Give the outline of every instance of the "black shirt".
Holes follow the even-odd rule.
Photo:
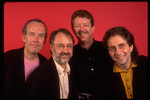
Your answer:
[[[111,69],[108,59],[109,57],[102,45],[102,42],[93,40],[95,41],[93,43],[91,46],[88,50],[83,48],[78,44],[74,46],[73,55],[73,56],[70,62],[73,64],[73,68],[75,72],[77,87],[78,94],[79,93],[88,93],[96,95],[100,95],[98,96],[103,97],[108,96],[108,92],[110,88],[109,88],[110,86],[109,81],[110,71],[112,71],[112,67]]]

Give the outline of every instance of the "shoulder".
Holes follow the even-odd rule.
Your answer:
[[[138,58],[137,65],[140,66],[138,65],[143,66],[148,66],[148,57],[143,55],[142,55],[138,56]]]
[[[138,61],[142,61],[140,60],[144,61],[147,61],[148,59],[148,57],[143,55],[139,55],[138,57]]]
[[[24,47],[17,49],[13,49],[8,51],[4,53],[4,57],[10,56],[9,57],[13,56],[20,55],[20,53],[23,53]]]
[[[54,76],[58,73],[57,72],[55,65],[53,63],[52,64],[50,60],[51,60],[51,58],[48,60],[46,61],[37,67],[32,73],[29,78],[30,81],[31,79],[35,81],[36,79],[38,82],[42,82],[43,80],[47,80],[47,79],[51,80],[57,76]]]
[[[9,63],[12,62],[14,63],[15,62],[13,61],[18,62],[23,59],[24,46],[23,48],[15,49],[13,49],[4,53],[4,62],[5,64],[9,62]]]
[[[39,72],[40,73],[44,73],[50,70],[52,70],[53,66],[54,68],[55,66],[54,62],[52,58],[50,58],[50,59],[45,61],[45,62],[40,65],[35,69],[36,73]]]
[[[96,41],[95,39],[94,44],[94,46],[98,48],[103,48],[103,46],[101,41]]]
[[[47,59],[47,58],[42,55],[39,53],[38,52],[38,56],[41,64],[45,62]]]
[[[100,41],[95,40],[94,43],[98,45],[102,45],[102,42]]]
[[[79,44],[79,43],[75,45],[74,44],[74,49],[82,48],[81,47]]]

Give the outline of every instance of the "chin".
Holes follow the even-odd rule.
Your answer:
[[[33,54],[36,54],[40,51],[32,51]]]
[[[69,62],[69,60],[61,60],[62,64],[65,64]]]

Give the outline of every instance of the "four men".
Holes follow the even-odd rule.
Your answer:
[[[27,22],[22,30],[23,34],[22,39],[25,44],[24,48],[9,51],[4,54],[4,94],[5,98],[54,98],[61,99],[76,98],[77,94],[79,99],[87,99],[112,97],[117,98],[126,98],[130,99],[135,98],[148,97],[147,82],[147,57],[142,56],[138,56],[138,52],[134,43],[134,37],[126,28],[122,27],[115,27],[107,31],[103,39],[104,48],[101,41],[97,41],[91,37],[95,29],[93,16],[89,12],[85,10],[78,10],[73,13],[71,20],[72,29],[74,33],[78,39],[78,44],[74,46],[74,41],[73,37],[69,31],[65,28],[61,28],[51,33],[50,38],[51,58],[48,60],[44,57],[38,53],[41,49],[46,40],[47,32],[46,25],[42,21],[38,19],[34,19]],[[114,61],[114,63],[110,62]]]

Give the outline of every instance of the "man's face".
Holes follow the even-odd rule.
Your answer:
[[[45,27],[42,23],[34,22],[30,22],[27,26],[27,34],[22,36],[22,39],[25,44],[25,48],[26,52],[34,53],[38,53],[42,48],[44,43],[46,32]]]
[[[95,26],[91,27],[90,19],[80,17],[76,17],[74,20],[74,23],[73,30],[75,34],[79,41],[83,42],[87,42],[91,39],[89,38],[92,38],[92,33],[94,32],[95,28]]]
[[[129,46],[125,39],[123,39],[120,35],[116,35],[111,37],[108,39],[108,45],[109,53],[112,59],[120,66],[130,66],[131,58],[131,53],[133,49],[133,45]]]
[[[60,65],[68,63],[73,54],[73,42],[70,36],[68,36],[60,32],[56,35],[54,42],[54,44],[50,44],[50,46],[52,53],[53,58],[57,61],[56,62],[60,64]]]

